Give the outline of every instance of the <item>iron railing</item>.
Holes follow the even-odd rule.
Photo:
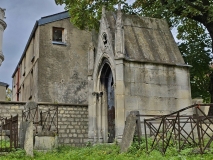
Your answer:
[[[22,110],[22,122],[27,121],[32,121],[34,126],[36,134],[38,132],[38,128],[40,121],[40,117],[38,105],[37,107],[31,108],[30,108],[27,110]]]
[[[39,107],[32,108],[25,111],[22,111],[22,122],[25,121],[32,121],[34,126],[35,131],[35,135],[36,134],[41,131],[52,131],[57,134],[58,134],[58,108],[56,105],[56,107],[49,109],[45,111],[40,111],[39,113]]]
[[[146,143],[146,148],[148,152],[152,151],[154,149],[159,149],[164,155],[169,145],[175,145],[179,151],[183,149],[187,146],[193,146],[193,147],[197,146],[200,153],[202,154],[207,151],[211,144],[213,140],[213,116],[207,116],[201,108],[207,106],[212,106],[213,104],[197,104],[186,107],[180,110],[167,115],[160,116],[154,115],[137,115],[144,118],[148,116],[153,118],[145,118],[141,124],[144,124],[144,128]],[[195,114],[191,115],[184,115],[186,111],[190,109],[194,109]],[[150,146],[148,143],[148,137],[152,141]]]
[[[18,138],[18,115],[14,116],[9,117],[11,118],[0,118],[0,152],[8,152],[19,147]]]
[[[53,108],[55,109],[50,109],[50,108],[46,111],[42,112],[41,110],[40,114],[41,120],[40,120],[42,128],[42,130],[49,131],[53,131],[57,133],[58,135],[58,107]]]

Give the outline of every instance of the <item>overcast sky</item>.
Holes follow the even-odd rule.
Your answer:
[[[2,50],[5,57],[5,59],[0,67],[0,82],[4,82],[9,84],[11,89],[12,79],[11,77],[18,63],[26,45],[31,32],[36,21],[37,20],[38,20],[42,17],[64,11],[64,6],[58,6],[56,5],[54,0],[0,0],[0,7],[6,9],[5,13],[6,19],[4,20],[7,24],[7,28],[5,30],[3,34],[3,46]]]

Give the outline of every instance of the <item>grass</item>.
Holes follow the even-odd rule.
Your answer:
[[[194,148],[187,147],[179,153],[176,149],[175,147],[170,146],[167,151],[165,155],[162,155],[160,151],[154,150],[151,153],[147,154],[145,149],[145,145],[144,141],[140,145],[136,142],[132,144],[132,145],[126,153],[119,153],[119,146],[115,144],[111,145],[102,144],[102,145],[89,146],[80,148],[76,147],[72,147],[64,146],[57,149],[57,150],[45,153],[41,152],[34,152],[34,156],[33,158],[29,157],[27,157],[24,151],[19,149],[19,150],[10,153],[5,156],[0,156],[0,160],[213,160],[213,148],[212,148],[206,153],[202,155],[201,154],[197,154],[193,152]]]
[[[6,140],[0,140],[0,144],[1,148],[9,148],[10,146],[10,141]]]

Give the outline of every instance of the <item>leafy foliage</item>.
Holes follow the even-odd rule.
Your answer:
[[[81,29],[98,29],[99,25],[98,19],[99,21],[100,19],[102,10],[102,6],[105,5],[107,10],[114,10],[114,7],[113,7],[117,2],[117,0],[112,0],[108,2],[107,2],[100,0],[96,1],[92,0],[55,0],[56,4],[64,4],[66,5],[65,9],[69,10],[69,12],[72,18],[71,17],[71,22],[75,25],[79,27]]]
[[[209,102],[210,100],[209,87],[209,73],[210,75],[212,69],[209,66],[210,63],[212,59],[211,46],[210,41],[211,43],[211,39],[209,36],[205,31],[205,28],[201,25],[192,20],[188,20],[186,24],[182,23],[183,25],[178,26],[177,30],[178,29],[179,33],[177,37],[183,40],[179,44],[179,48],[181,52],[186,63],[192,66],[190,69],[190,76],[192,92],[192,98],[201,97],[205,100],[203,101]]]
[[[7,88],[6,93],[6,101],[11,101],[12,97],[12,90],[9,88]]]
[[[10,141],[4,140],[0,140],[0,144],[2,148],[9,148],[10,146]]]

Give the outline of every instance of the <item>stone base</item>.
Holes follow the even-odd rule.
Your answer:
[[[37,150],[50,150],[54,149],[58,147],[58,136],[53,136],[55,137],[51,136],[35,136],[35,142],[34,149]]]

